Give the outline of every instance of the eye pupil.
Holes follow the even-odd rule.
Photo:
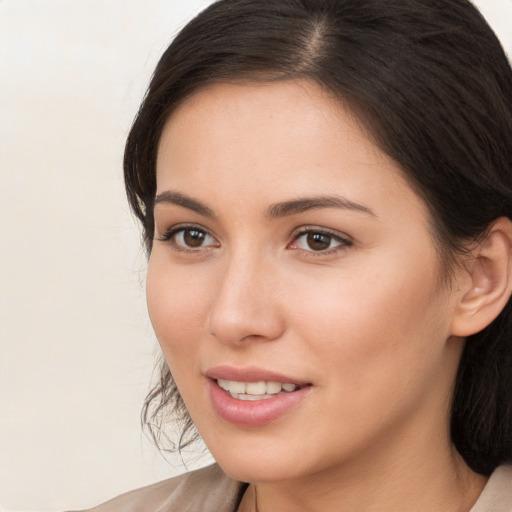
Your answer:
[[[184,231],[183,235],[183,239],[185,244],[190,247],[200,247],[203,243],[205,239],[205,233],[201,231],[189,229]]]
[[[324,250],[329,248],[331,241],[331,236],[320,233],[309,233],[307,236],[307,243],[310,248],[315,251],[319,251]]]

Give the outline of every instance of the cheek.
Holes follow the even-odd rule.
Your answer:
[[[391,425],[396,418],[416,409],[416,404],[424,402],[426,396],[446,383],[446,377],[449,373],[444,350],[446,323],[445,309],[441,307],[439,291],[430,276],[412,273],[403,265],[402,270],[387,278],[375,271],[368,270],[363,276],[339,279],[336,285],[332,282],[317,282],[317,286],[290,307],[300,313],[295,318],[296,338],[302,341],[303,360],[308,360],[316,370],[318,388],[330,407],[325,409],[323,424],[333,423],[344,426],[337,429],[349,436],[364,436],[369,430]],[[375,422],[368,423],[368,411],[372,411]],[[315,422],[315,429],[325,428]],[[345,423],[350,417],[350,424]]]
[[[415,366],[426,357],[436,358],[441,352],[447,329],[447,309],[441,305],[443,293],[438,287],[434,270],[419,272],[416,266],[392,257],[381,265],[369,265],[356,271],[341,272],[335,278],[328,276],[324,279],[316,279],[315,284],[303,282],[301,287],[309,292],[300,294],[294,289],[288,294],[291,300],[289,310],[296,313],[294,324],[297,334],[307,340],[314,357],[322,359],[322,363],[332,368],[340,368],[351,383],[368,382],[367,376],[375,377],[379,375],[392,377],[392,373]]]
[[[203,276],[199,273],[189,272],[181,272],[175,269],[158,254],[153,252],[149,260],[146,284],[146,291],[148,311],[156,336],[170,365],[177,361],[191,358],[194,354],[194,348],[199,340],[199,329],[205,325],[205,313],[208,308],[207,291],[208,287]]]

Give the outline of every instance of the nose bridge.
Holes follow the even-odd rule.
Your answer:
[[[284,328],[278,305],[273,294],[273,290],[275,283],[275,271],[271,261],[249,244],[232,250],[225,260],[222,271],[218,277],[217,293],[213,298],[210,315],[210,332],[223,343],[238,344],[242,341],[251,339],[272,340],[279,337]]]

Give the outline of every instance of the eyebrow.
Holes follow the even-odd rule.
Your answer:
[[[273,204],[266,211],[266,217],[271,219],[300,214],[313,209],[335,208],[362,212],[370,215],[376,217],[375,213],[369,208],[339,196],[315,196],[311,197],[301,198]],[[214,211],[204,204],[197,200],[180,193],[168,190],[158,194],[155,198],[155,204],[174,204],[186,208],[206,217],[215,218]]]
[[[155,196],[155,204],[172,204],[184,207],[197,213],[204,216],[214,218],[215,216],[214,212],[208,207],[199,201],[196,200],[177,192],[171,191],[165,191]]]
[[[376,217],[375,213],[369,208],[339,196],[315,196],[313,197],[301,198],[284,202],[277,203],[269,207],[266,213],[267,218],[275,218],[299,214],[313,209],[336,208],[362,212],[370,215]]]

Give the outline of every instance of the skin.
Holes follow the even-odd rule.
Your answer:
[[[317,86],[306,82],[280,82],[269,84],[217,84],[202,90],[187,100],[168,120],[160,141],[157,165],[156,233],[147,273],[148,310],[158,339],[184,401],[204,441],[223,469],[232,477],[252,483],[241,504],[240,511],[254,511],[256,493],[260,512],[272,510],[317,511],[469,511],[486,480],[470,471],[453,448],[449,436],[450,396],[464,341],[451,331],[467,284],[467,276],[455,277],[450,287],[443,281],[426,206],[407,183],[396,163],[379,150],[350,111]],[[234,425],[220,417],[212,406],[205,372],[219,365],[266,368],[312,384],[306,398],[281,418],[259,427]],[[324,196],[342,198],[359,208],[325,206],[269,217],[269,208],[278,203]],[[328,232],[325,251],[309,244],[304,229],[311,233]],[[204,205],[212,215],[174,200],[176,192]],[[191,236],[190,225],[204,235],[198,246]],[[171,228],[181,229],[185,223],[188,229],[166,237]]]

